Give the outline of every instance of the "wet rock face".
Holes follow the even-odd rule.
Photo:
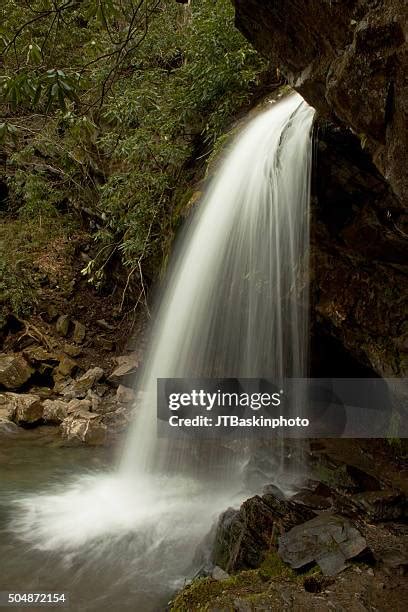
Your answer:
[[[406,319],[408,308],[408,287],[406,280],[408,269],[408,213],[374,165],[367,152],[362,149],[356,137],[326,122],[319,121],[316,133],[316,160],[313,183],[314,199],[312,207],[312,298],[314,309],[315,332],[325,334],[337,339],[358,362],[371,369],[373,375],[388,377],[406,377],[408,373],[408,330]],[[336,376],[338,371],[333,363],[333,371],[317,372],[323,376]],[[316,341],[315,353],[323,350],[321,341]],[[333,352],[330,348],[326,360],[326,366],[333,357]]]
[[[256,496],[245,501],[239,510],[229,509],[221,515],[216,531],[213,558],[214,563],[228,572],[232,572],[245,568],[255,568],[259,566],[265,552],[280,533],[315,516],[314,512],[305,506],[288,501],[280,500],[271,494],[266,494],[261,497]]]
[[[398,0],[299,0],[234,0],[236,11],[236,24],[246,37],[279,68],[288,80],[322,116],[350,128],[364,140],[376,165],[400,200],[406,204],[406,191],[408,187],[407,159],[408,132],[406,128],[406,117],[408,110],[408,97],[406,28],[408,13],[406,3]]]

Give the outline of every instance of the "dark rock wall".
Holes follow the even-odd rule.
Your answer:
[[[338,339],[349,354],[375,373],[383,377],[408,376],[408,214],[353,135],[329,125],[323,125],[318,129],[312,212],[312,290],[315,352],[318,356],[324,349],[324,336],[328,335]],[[331,349],[321,360],[326,370],[314,374],[334,376],[343,374]],[[359,376],[364,374],[356,370],[345,374]]]
[[[408,133],[407,124],[408,92],[406,31],[408,22],[408,0],[233,0],[236,8],[236,24],[257,49],[266,55],[292,86],[318,110],[312,232],[314,348],[323,351],[326,337],[334,337],[354,359],[371,371],[382,376],[408,376],[408,170]],[[326,364],[324,374],[317,368],[315,375],[336,375],[336,362],[330,372],[329,354],[319,361]]]
[[[404,0],[233,0],[236,8],[236,24],[246,37],[278,67],[293,86],[323,115],[351,128],[368,147],[375,163],[398,197],[405,202],[408,185],[407,160],[408,131],[406,127],[408,107],[408,54],[406,42],[408,23],[408,3]]]

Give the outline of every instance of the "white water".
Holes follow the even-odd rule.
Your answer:
[[[108,475],[84,476],[71,483],[33,497],[21,499],[12,528],[24,541],[44,551],[101,555],[128,534],[132,534],[134,564],[130,568],[136,581],[142,575],[153,584],[173,583],[186,572],[197,544],[208,531],[218,513],[245,497],[242,470],[248,458],[249,447],[218,442],[157,439],[155,395],[157,377],[264,377],[282,379],[286,376],[300,377],[306,375],[308,298],[306,289],[311,161],[311,128],[314,112],[296,93],[271,106],[252,120],[239,136],[211,183],[179,246],[159,308],[151,345],[139,387],[145,398],[138,417],[129,435],[119,471]]]

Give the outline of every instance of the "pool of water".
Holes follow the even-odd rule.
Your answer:
[[[15,592],[51,592],[68,594],[69,603],[64,609],[87,612],[111,610],[142,612],[162,612],[174,593],[199,569],[203,561],[203,551],[209,547],[208,534],[221,512],[230,506],[238,506],[247,495],[243,490],[238,493],[226,483],[220,484],[193,479],[181,474],[153,475],[136,474],[132,480],[120,478],[115,468],[117,452],[113,449],[64,447],[52,427],[45,427],[29,431],[20,430],[17,434],[0,437],[0,557],[1,561],[0,591]],[[39,608],[23,607],[27,610]]]
[[[80,475],[110,471],[115,463],[114,451],[100,449],[63,447],[51,427],[33,431],[22,431],[17,434],[0,437],[0,557],[1,561],[0,582],[0,591],[23,592],[39,592],[48,591],[69,593],[69,605],[64,608],[79,611],[129,610],[145,612],[164,610],[173,590],[172,585],[166,580],[149,580],[149,576],[140,574],[140,551],[134,534],[106,535],[84,543],[73,550],[47,546],[47,538],[45,533],[42,543],[26,541],[11,525],[23,511],[15,502],[40,492],[55,490],[61,492]],[[50,539],[55,528],[54,524],[49,524]],[[75,519],[76,509],[72,507],[72,514]],[[66,532],[66,540],[70,540],[70,533]]]

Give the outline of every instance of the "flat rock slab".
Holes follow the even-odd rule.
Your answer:
[[[318,563],[324,575],[332,576],[337,574],[346,568],[346,561],[358,555],[367,548],[366,540],[354,526],[345,518],[329,513],[324,513],[302,524],[296,526],[279,538],[279,554],[283,561],[287,563],[294,569],[299,569],[313,562]]]

